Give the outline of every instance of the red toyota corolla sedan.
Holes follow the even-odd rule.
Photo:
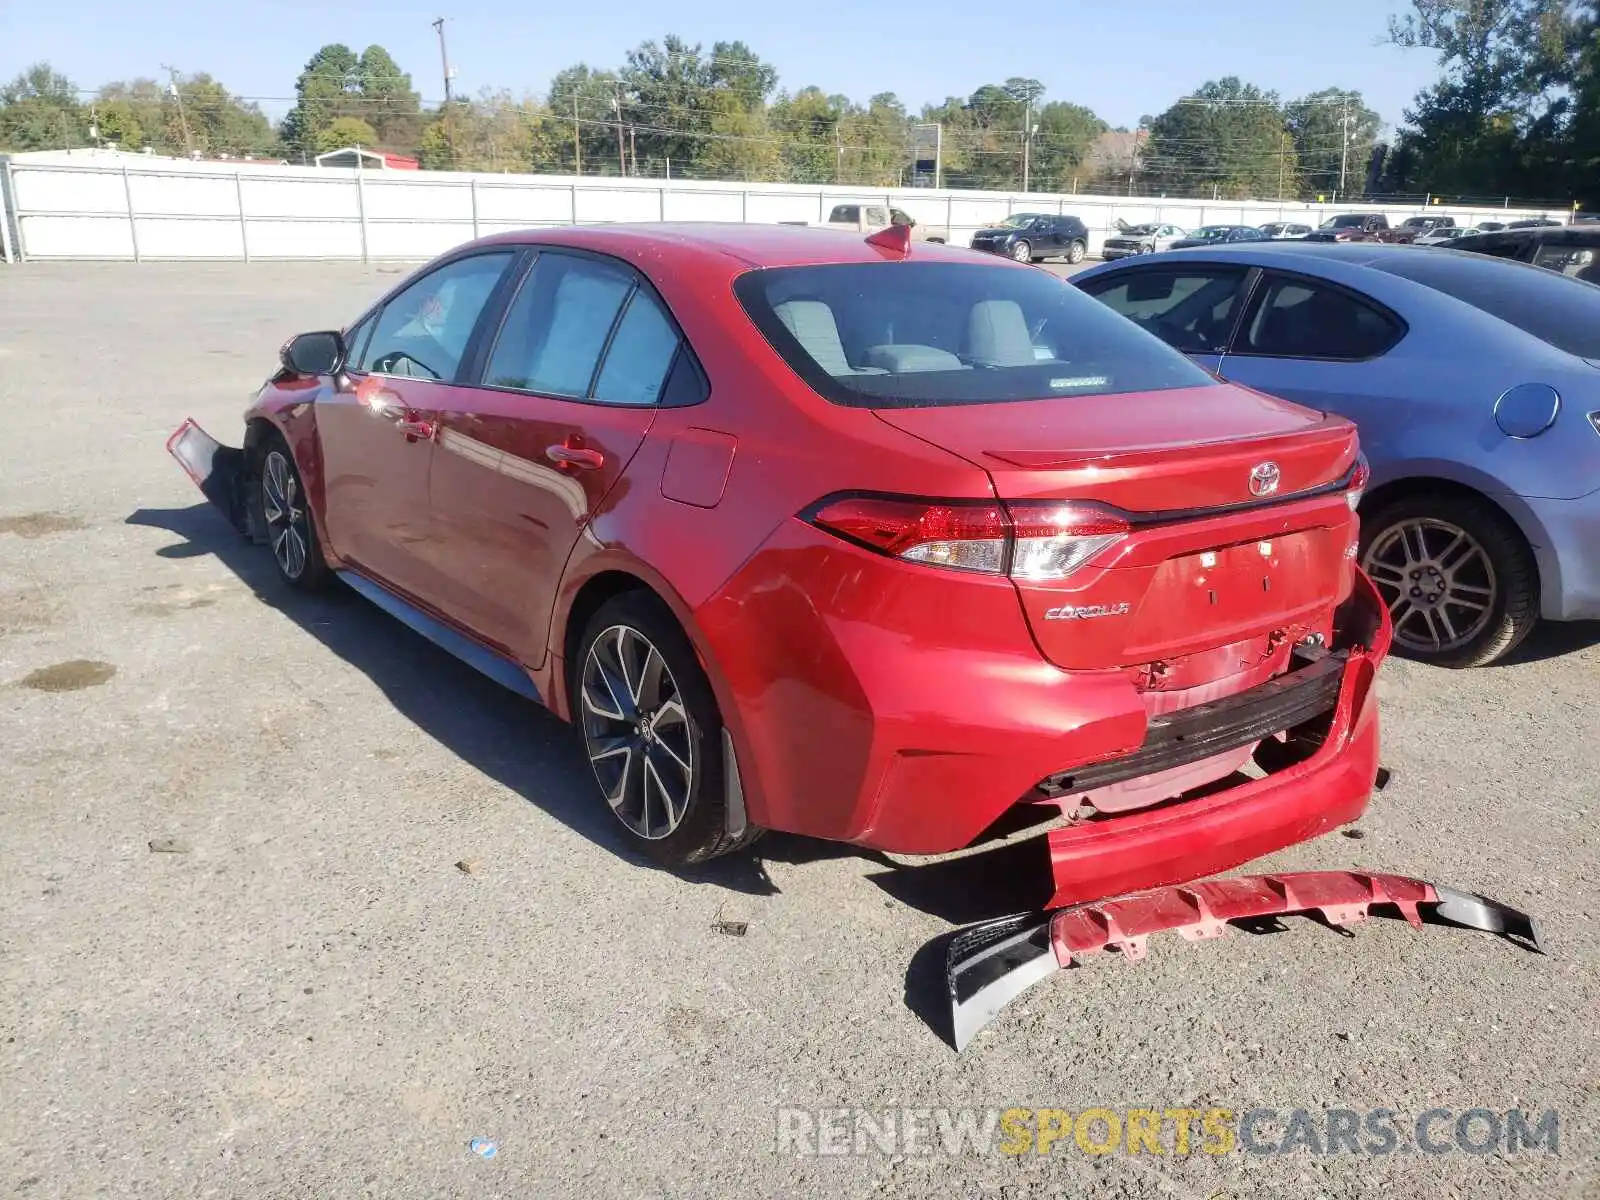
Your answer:
[[[1130,322],[1044,271],[951,247],[782,226],[631,225],[534,231],[473,241],[423,268],[343,331],[297,336],[248,413],[242,451],[221,446],[187,422],[170,446],[202,488],[273,554],[286,581],[311,588],[336,575],[405,622],[580,727],[600,794],[629,836],[667,865],[704,861],[772,828],[913,854],[962,848],[1017,803],[1059,804],[1076,822],[1057,853],[1084,897],[1196,878],[1357,818],[1378,769],[1373,673],[1388,645],[1387,615],[1353,562],[1364,468],[1351,424],[1218,381]]]

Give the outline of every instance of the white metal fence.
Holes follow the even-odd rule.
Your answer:
[[[1076,213],[1090,229],[1091,255],[1118,222],[1168,222],[1187,228],[1223,223],[1259,224],[1280,218],[1315,224],[1332,211],[1383,211],[1395,222],[1421,209],[1299,203],[907,189],[870,190],[841,186],[306,168],[264,164],[193,162],[94,151],[17,155],[0,164],[0,251],[7,260],[286,259],[423,260],[476,236],[510,230],[587,223],[658,221],[823,222],[837,203],[884,203],[900,208],[925,225],[946,227],[954,244],[966,245],[974,231],[1018,212]],[[1433,206],[1427,212],[1452,215],[1462,226],[1480,220],[1555,215],[1523,210]]]

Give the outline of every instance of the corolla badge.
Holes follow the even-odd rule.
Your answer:
[[[1267,461],[1258,464],[1252,468],[1249,477],[1249,489],[1252,495],[1262,497],[1275,493],[1278,489],[1281,477],[1280,467],[1275,462]]]
[[[1043,616],[1046,621],[1064,620],[1077,620],[1128,615],[1132,608],[1127,601],[1118,603],[1076,606],[1072,605],[1065,605],[1048,609]]]

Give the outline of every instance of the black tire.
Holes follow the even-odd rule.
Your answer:
[[[728,834],[722,722],[718,705],[689,640],[665,605],[648,591],[630,591],[605,602],[587,622],[569,669],[569,701],[602,799],[609,805],[629,843],[663,866],[681,869],[749,846],[762,831],[750,823],[737,837]],[[650,650],[660,657],[659,677],[652,686]],[[625,695],[617,695],[618,671],[620,667]],[[598,704],[586,700],[585,689],[599,697]],[[684,718],[671,707],[678,701]]]
[[[1075,240],[1070,244],[1067,255],[1067,263],[1072,264],[1082,263],[1086,256],[1086,246],[1083,240]]]
[[[260,525],[281,578],[294,587],[309,591],[321,590],[333,577],[324,557],[306,496],[306,490],[293,455],[282,437],[274,432],[261,445],[251,482],[254,492],[251,501],[261,519]]]
[[[1512,651],[1538,623],[1539,589],[1536,561],[1516,525],[1486,501],[1467,496],[1402,496],[1363,516],[1358,557],[1396,619],[1395,653],[1446,669],[1488,665]],[[1455,638],[1435,636],[1447,623]],[[1487,599],[1481,611],[1463,606]],[[1461,604],[1451,604],[1449,595],[1462,596]]]
[[[1011,257],[1016,261],[1030,263],[1036,260],[1031,256],[1031,244],[1024,239],[1019,239],[1011,248]]]

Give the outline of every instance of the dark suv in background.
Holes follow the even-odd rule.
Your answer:
[[[1070,263],[1080,263],[1086,257],[1089,233],[1085,224],[1077,216],[1019,213],[1011,216],[998,226],[981,229],[974,234],[971,243],[973,249],[1005,255],[1022,262],[1038,262],[1047,257],[1063,257]]]
[[[1569,226],[1524,226],[1456,238],[1447,243],[1450,250],[1466,251],[1524,262],[1593,283],[1600,283],[1600,225],[1581,224]]]

